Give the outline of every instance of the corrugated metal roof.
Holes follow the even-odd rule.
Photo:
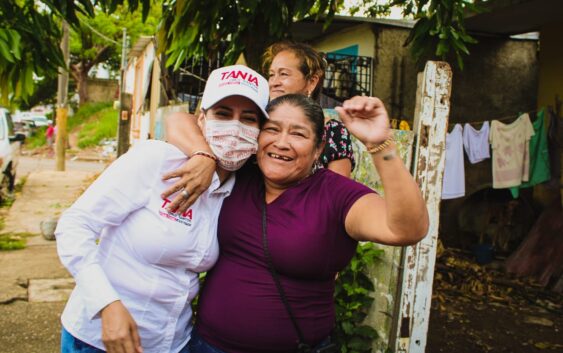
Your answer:
[[[485,34],[506,35],[514,35],[532,32],[540,30],[542,26],[552,23],[563,21],[563,0],[491,0],[481,5],[488,11],[468,16],[465,21],[466,28],[471,31]]]
[[[366,23],[392,27],[410,29],[414,26],[415,22],[414,20],[402,19],[389,19],[373,18],[346,16],[334,16],[334,17],[329,27],[323,31],[325,20],[321,19],[317,21],[313,18],[308,18],[292,24],[291,31],[293,38],[298,41],[305,41],[303,42],[313,41],[318,38],[334,33],[352,26]]]
[[[131,58],[140,56],[143,52],[145,48],[150,42],[154,40],[154,36],[141,36],[129,51],[128,55],[128,59],[132,59]]]

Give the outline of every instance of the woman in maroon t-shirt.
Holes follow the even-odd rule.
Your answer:
[[[250,165],[237,174],[237,180],[231,196],[224,202],[219,220],[218,233],[221,251],[219,260],[208,276],[201,295],[197,321],[190,345],[192,353],[222,352],[233,353],[254,353],[296,352],[299,341],[313,347],[323,346],[334,324],[333,294],[335,274],[346,266],[353,254],[358,240],[394,245],[404,245],[416,243],[426,234],[428,226],[427,211],[418,187],[398,156],[390,134],[388,117],[381,100],[371,97],[355,97],[337,108],[343,121],[354,135],[367,146],[382,180],[385,192],[385,199],[358,183],[327,170],[313,171],[313,166],[323,149],[324,118],[321,107],[303,95],[286,95],[271,101],[267,109],[269,116],[260,133],[257,157],[258,167]],[[268,246],[271,262],[277,273],[288,304],[283,303],[269,268],[264,250],[264,242]],[[289,318],[287,306],[293,313],[297,325]]]

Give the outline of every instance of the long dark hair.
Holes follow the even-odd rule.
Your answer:
[[[313,126],[313,131],[315,135],[315,146],[319,147],[324,140],[324,114],[321,106],[312,99],[300,94],[287,94],[274,99],[267,104],[266,111],[269,113],[275,110],[279,106],[283,104],[289,104],[295,107],[300,108]]]

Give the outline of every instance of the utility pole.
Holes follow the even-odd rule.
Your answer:
[[[67,100],[68,94],[68,85],[69,75],[68,71],[69,59],[69,26],[67,22],[63,20],[63,35],[61,43],[61,51],[62,49],[65,64],[65,68],[59,68],[56,119],[57,132],[56,137],[56,171],[65,171],[65,152],[67,144],[67,124],[68,104]]]
[[[117,155],[118,157],[127,152],[129,145],[130,125],[131,103],[131,96],[125,93],[126,84],[125,83],[125,75],[127,67],[127,37],[126,28],[123,28],[122,50],[121,57],[121,78],[119,95],[120,109],[119,113]]]

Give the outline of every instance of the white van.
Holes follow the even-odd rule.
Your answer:
[[[25,139],[25,135],[18,133],[17,135],[14,131],[14,127],[10,113],[6,108],[0,108],[0,160],[1,164],[0,183],[0,201],[5,199],[13,191],[15,182],[16,172],[21,145]]]

